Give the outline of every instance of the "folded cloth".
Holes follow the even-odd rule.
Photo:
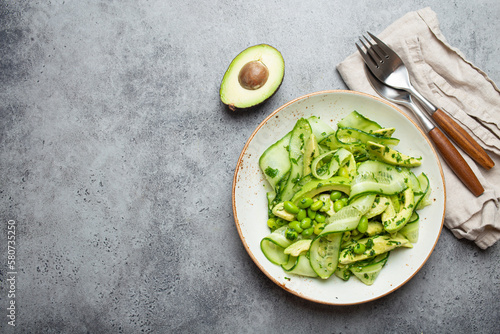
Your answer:
[[[472,240],[482,249],[486,249],[500,239],[500,91],[492,80],[482,71],[467,60],[461,52],[448,44],[439,27],[437,16],[429,7],[415,12],[410,12],[390,25],[378,36],[399,54],[408,68],[414,86],[419,92],[461,124],[471,136],[481,144],[496,164],[490,171],[480,167],[462,151],[458,148],[486,190],[481,196],[475,197],[460,181],[443,160],[441,160],[446,186],[446,209],[444,225],[457,237]],[[351,89],[377,96],[365,75],[363,59],[356,51],[339,64],[337,68],[347,86]],[[407,115],[418,123],[410,110],[400,107]]]

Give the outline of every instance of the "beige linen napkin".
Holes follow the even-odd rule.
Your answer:
[[[494,244],[500,237],[500,91],[493,82],[485,73],[465,59],[462,53],[449,45],[439,29],[439,24],[436,14],[429,7],[409,13],[393,23],[378,36],[399,54],[407,66],[415,88],[437,106],[457,120],[483,147],[496,164],[491,170],[487,170],[478,165],[459,149],[485,189],[484,193],[477,198],[469,192],[443,160],[441,160],[445,177],[447,199],[446,204],[445,224],[456,237],[472,240],[481,248],[485,249]],[[364,62],[356,51],[336,67],[350,89],[378,96],[369,83],[364,72]],[[411,111],[399,106],[404,111],[419,124]]]

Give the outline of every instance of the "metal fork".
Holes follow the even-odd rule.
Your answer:
[[[439,108],[435,106],[423,96],[412,86],[407,68],[400,57],[389,47],[378,38],[369,32],[367,32],[373,41],[364,36],[366,43],[360,37],[359,41],[366,50],[366,52],[356,43],[356,47],[363,58],[369,70],[373,73],[375,77],[388,86],[406,91],[418,100],[433,119],[455,142],[459,146],[476,162],[486,169],[490,169],[494,166],[494,162],[477,142],[456,122]]]
[[[410,94],[406,91],[394,89],[386,85],[377,79],[366,66],[364,66],[366,75],[370,83],[376,92],[382,97],[391,102],[405,106],[412,110],[419,120],[423,128],[430,138],[441,155],[443,159],[462,182],[476,197],[480,195],[485,191],[477,177],[459,152],[442,131],[431,122],[420,108],[414,103]]]
[[[395,89],[401,89],[407,91],[419,100],[428,113],[433,114],[438,109],[418,92],[411,84],[408,71],[402,60],[395,52],[379,39],[369,32],[367,32],[376,44],[372,43],[367,37],[363,36],[367,43],[367,44],[360,38],[359,40],[368,53],[365,53],[361,47],[356,43],[357,48],[372,73],[381,81]]]

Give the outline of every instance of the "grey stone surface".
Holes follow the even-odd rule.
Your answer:
[[[429,6],[438,14],[446,39],[499,84],[500,24],[500,4],[499,0],[465,1],[246,1],[53,1],[1,1],[0,6],[0,252],[0,332],[49,333],[183,333],[500,333],[500,244],[483,252],[470,242],[457,239],[445,228],[435,250],[424,267],[406,285],[382,299],[361,305],[344,307],[325,306],[302,300],[276,286],[256,267],[240,242],[232,215],[231,196],[232,178],[238,157],[251,132],[273,109],[302,94],[327,89],[346,89],[334,66],[355,50],[353,43],[366,29],[376,33],[407,12]],[[286,76],[280,91],[265,105],[246,113],[228,111],[217,98],[222,75],[232,58],[247,46],[261,43],[271,44],[283,53],[286,63]],[[16,222],[16,328],[8,326],[7,238],[9,219]]]

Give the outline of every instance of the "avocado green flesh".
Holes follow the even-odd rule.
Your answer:
[[[314,158],[318,156],[319,154],[319,150],[318,143],[314,134],[311,134],[306,144],[304,152],[304,173],[302,174],[306,175],[311,173],[311,164]]]
[[[421,165],[421,160],[416,158],[405,155],[387,146],[383,145],[374,142],[368,141],[366,148],[368,153],[378,160],[392,165],[402,166],[409,167],[417,167]]]
[[[337,176],[335,176],[326,180],[314,180],[307,183],[294,195],[290,201],[296,204],[302,199],[307,197],[312,198],[318,194],[329,191],[337,190],[345,193],[349,195],[350,189],[350,181],[348,178]]]
[[[403,228],[407,222],[408,222],[412,215],[414,210],[414,196],[413,192],[411,188],[407,188],[404,193],[405,199],[404,205],[401,210],[392,217],[384,221],[384,217],[383,220],[384,228],[387,232],[392,233],[396,232]]]
[[[381,235],[374,237],[370,238],[366,238],[358,240],[358,243],[366,245],[371,238],[373,246],[371,247],[366,247],[366,249],[363,253],[359,254],[355,254],[352,247],[348,247],[342,251],[339,257],[340,258],[339,262],[342,264],[349,264],[354,263],[358,261],[365,260],[387,252],[393,249],[400,247],[412,248],[413,246],[405,237],[398,233],[393,236],[389,235]]]
[[[231,110],[248,108],[255,106],[265,101],[269,98],[277,91],[281,84],[284,74],[284,61],[280,52],[273,47],[266,44],[261,44],[250,47],[246,49],[236,56],[229,66],[223,78],[220,89],[220,97],[222,102],[227,105]],[[262,87],[253,90],[242,87],[238,79],[241,69],[248,63],[254,61],[259,61],[266,66],[269,71],[269,77]]]

